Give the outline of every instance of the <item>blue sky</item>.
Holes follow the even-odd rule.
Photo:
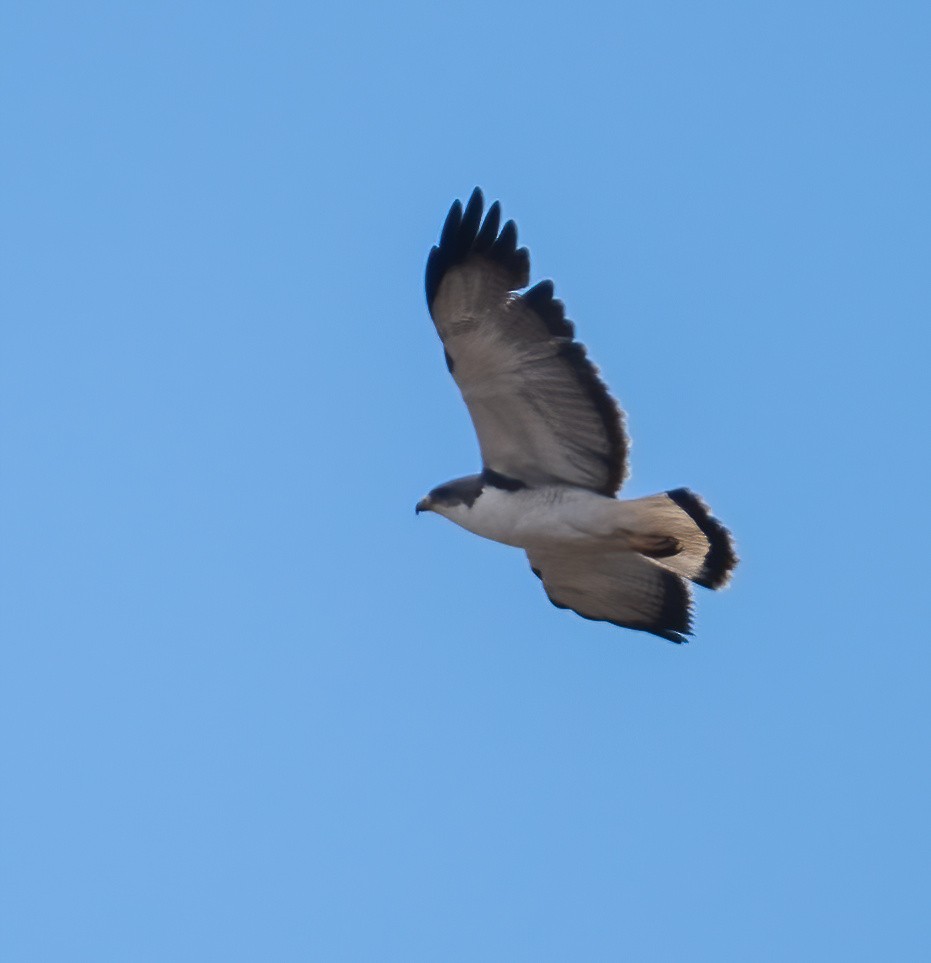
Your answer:
[[[0,426],[2,433],[0,952],[4,960],[197,960],[446,961],[928,959],[929,765],[928,494],[931,14],[919,3],[354,4],[35,4],[8,4],[0,16],[2,127]],[[549,276],[630,420],[633,497],[686,484],[703,494],[735,533],[743,561],[727,593],[699,592],[696,640],[682,647],[554,610],[521,555],[412,510],[429,487],[479,468],[476,443],[423,303],[422,267],[451,201],[479,184],[517,220],[537,280]]]

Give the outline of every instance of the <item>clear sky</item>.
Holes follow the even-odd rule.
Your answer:
[[[2,97],[0,607],[0,956],[5,961],[712,961],[928,959],[931,633],[928,627],[931,14],[926,3],[271,3],[33,3],[5,4],[0,19]],[[743,561],[728,592],[699,592],[695,638],[682,647],[553,609],[520,552],[480,540],[413,506],[430,487],[480,467],[474,435],[423,303],[423,265],[450,203],[479,184],[516,219],[537,280],[549,276],[630,420],[633,497],[687,484],[734,530]]]

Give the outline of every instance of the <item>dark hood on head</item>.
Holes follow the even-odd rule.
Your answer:
[[[481,494],[484,486],[482,475],[471,475],[449,481],[437,487],[430,491],[428,497],[433,503],[448,506],[463,504],[470,508]]]

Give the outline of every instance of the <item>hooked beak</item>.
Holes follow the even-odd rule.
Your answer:
[[[417,503],[415,507],[415,515],[418,515],[422,512],[431,510],[432,503],[428,495]]]

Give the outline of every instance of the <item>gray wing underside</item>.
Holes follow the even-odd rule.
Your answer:
[[[468,408],[478,439],[484,466],[529,485],[570,484],[613,495],[625,476],[627,442],[621,413],[580,343],[573,340],[574,327],[565,317],[563,303],[553,297],[553,284],[546,280],[520,295],[514,294],[529,280],[529,258],[525,249],[516,247],[516,227],[509,221],[498,234],[499,207],[493,204],[480,227],[483,198],[477,188],[463,213],[458,200],[450,212],[438,247],[432,250],[427,268],[427,296],[432,316],[446,352],[447,363]]]
[[[571,609],[586,619],[609,622],[618,626],[646,631],[677,643],[685,642],[691,631],[691,593],[685,580],[637,552],[625,551],[620,552],[586,551],[568,553],[540,552],[535,550],[527,553],[533,571],[541,580],[551,602],[558,607]]]

